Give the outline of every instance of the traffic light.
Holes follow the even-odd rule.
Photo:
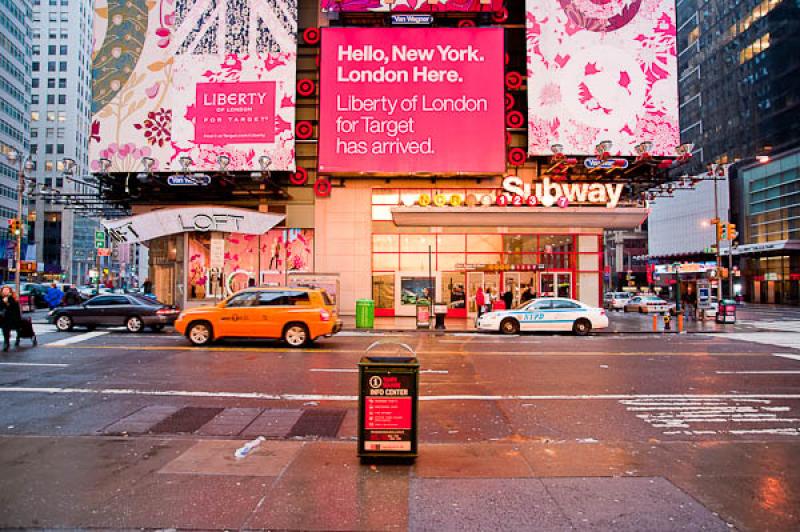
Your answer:
[[[19,220],[14,218],[8,220],[8,228],[9,232],[13,235],[19,235],[21,231],[21,224]]]
[[[712,223],[714,223],[716,227],[716,232],[717,240],[724,240],[723,233],[724,224],[718,219],[714,219],[713,218]]]
[[[728,240],[728,230],[729,224],[725,223],[720,223],[718,227],[719,235],[720,233],[719,239],[722,240]]]
[[[731,223],[729,224],[728,225],[728,237],[731,241],[735,240],[738,236],[738,232],[736,230],[736,225]]]

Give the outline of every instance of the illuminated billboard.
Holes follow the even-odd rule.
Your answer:
[[[319,171],[325,173],[365,173],[410,174],[424,172],[447,174],[464,173],[502,173],[505,168],[503,61],[503,30],[499,28],[449,28],[427,29],[367,28],[325,28],[322,36]]]
[[[92,121],[90,159],[94,172],[102,169],[101,159],[110,160],[110,172],[142,171],[144,158],[151,158],[154,172],[181,170],[181,159],[191,158],[191,170],[219,169],[221,159],[228,162],[227,170],[257,170],[268,161],[270,170],[295,170],[294,128],[297,43],[297,5],[295,0],[242,0],[179,2],[168,0],[97,0],[95,6]]]
[[[530,155],[550,155],[552,144],[561,144],[565,154],[592,154],[600,141],[611,140],[613,154],[634,155],[634,146],[643,141],[653,141],[652,155],[675,155],[674,149],[679,143],[675,8],[674,0],[611,0],[607,2],[588,0],[527,0],[526,27],[528,70],[528,150]]]
[[[500,10],[503,6],[503,0],[438,0],[434,2],[427,0],[321,0],[321,7],[323,11],[360,12],[414,12],[425,13],[448,12],[491,12]]]

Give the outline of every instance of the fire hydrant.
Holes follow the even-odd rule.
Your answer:
[[[664,330],[667,331],[671,330],[671,317],[669,313],[670,312],[666,312],[663,317],[664,325]]]

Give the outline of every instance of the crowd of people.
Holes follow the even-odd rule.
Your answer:
[[[484,313],[493,310],[511,309],[514,305],[514,295],[510,286],[501,295],[496,289],[489,287],[480,287],[476,290],[475,299],[478,318]],[[537,297],[537,295],[532,286],[529,285],[524,287],[520,294],[519,304],[521,305]]]

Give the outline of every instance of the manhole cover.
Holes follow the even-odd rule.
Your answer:
[[[332,438],[336,436],[346,414],[346,409],[317,409],[304,411],[289,433],[287,437],[305,437],[312,436]]]
[[[207,423],[223,410],[223,408],[184,407],[150,428],[149,432],[154,433],[192,433]]]

